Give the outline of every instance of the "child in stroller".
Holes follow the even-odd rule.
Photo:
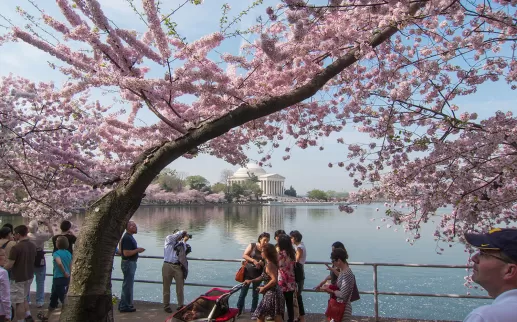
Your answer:
[[[222,322],[232,320],[233,322],[238,314],[238,309],[229,307],[228,301],[230,296],[242,288],[242,284],[238,284],[229,290],[214,288],[210,290],[176,312],[169,317],[165,322],[172,322],[176,319],[185,322],[195,321]]]

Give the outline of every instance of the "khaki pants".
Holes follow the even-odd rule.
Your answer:
[[[178,306],[184,306],[184,282],[183,273],[181,265],[177,264],[177,265],[164,262],[162,268],[163,292],[163,300],[164,308],[170,307],[170,287],[174,278],[176,285],[176,291]]]

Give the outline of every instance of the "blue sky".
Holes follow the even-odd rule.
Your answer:
[[[293,147],[290,160],[282,161],[283,149],[279,149],[273,153],[271,161],[273,166],[265,171],[278,173],[286,177],[285,187],[293,186],[300,194],[315,188],[326,190],[353,191],[352,180],[344,169],[338,167],[328,168],[328,162],[346,161],[347,147],[336,142],[337,137],[343,137],[347,143],[366,143],[370,141],[368,137],[358,132],[351,126],[347,126],[345,130],[321,141],[325,149],[321,152],[317,147],[303,150]],[[58,85],[64,81],[64,77],[57,71],[50,69],[46,61],[55,61],[52,57],[23,43],[4,44],[0,49],[0,76],[12,73],[38,81],[54,80]],[[171,18],[178,24],[178,32],[190,41],[218,30],[222,4],[228,2],[232,8],[229,15],[230,19],[250,5],[253,1],[236,0],[224,1],[206,0],[204,4],[199,6],[187,5]],[[456,103],[464,111],[476,111],[482,118],[491,115],[498,110],[513,110],[517,96],[504,82],[482,85],[476,93],[467,98],[458,99]],[[219,180],[221,171],[225,169],[237,170],[240,166],[235,166],[211,156],[201,155],[193,159],[182,158],[172,163],[169,167],[192,175],[196,174],[204,176],[213,184]],[[142,30],[143,23],[137,19],[125,0],[101,1],[104,11],[122,28]],[[0,12],[18,26],[26,24],[14,10],[17,5],[34,13],[34,9],[30,3],[26,1],[0,1]],[[265,15],[265,8],[277,2],[265,0],[263,5],[251,11],[237,26],[242,30],[253,24],[258,15]],[[225,43],[219,52],[238,53],[242,39],[236,38]],[[60,18],[61,14],[53,1],[36,1],[50,15]],[[167,1],[163,8],[173,8],[184,1]],[[247,152],[250,159],[256,160],[261,157],[252,149]],[[145,114],[143,119],[152,120],[151,114]],[[9,25],[6,21],[0,18],[0,25]],[[7,30],[0,27],[0,34]],[[133,0],[136,4],[140,5],[140,0]]]

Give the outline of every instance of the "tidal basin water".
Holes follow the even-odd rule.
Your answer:
[[[388,223],[381,221],[385,208],[383,204],[360,205],[353,214],[346,214],[339,211],[336,206],[327,205],[315,206],[258,206],[244,205],[173,207],[149,206],[140,208],[133,217],[138,226],[138,233],[135,237],[140,247],[147,249],[143,255],[163,256],[163,239],[175,229],[187,229],[194,237],[189,242],[193,251],[189,256],[204,258],[239,259],[249,242],[255,242],[258,235],[264,231],[272,234],[278,229],[289,231],[296,229],[302,233],[309,261],[329,261],[331,243],[342,240],[348,251],[351,262],[413,263],[464,265],[469,258],[461,243],[452,246],[437,245],[432,236],[437,223],[430,221],[421,232],[422,237],[413,247],[405,241],[407,237],[402,227],[386,227]],[[409,268],[402,267],[378,267],[378,291],[426,293],[487,295],[482,289],[468,289],[462,284],[468,272],[464,269]],[[381,316],[425,319],[462,320],[473,308],[491,302],[490,300],[389,296],[379,295],[379,311]],[[188,282],[235,286],[234,275],[240,264],[231,263],[190,261]],[[161,281],[162,260],[140,258],[135,279]],[[136,283],[134,299],[162,302],[162,286],[158,284],[148,284]],[[352,266],[360,290],[373,291],[373,268],[369,266]],[[307,312],[324,313],[328,296],[324,293],[307,293],[303,294]],[[324,265],[307,265],[305,288],[313,288],[328,274]],[[373,295],[361,295],[361,300],[353,303],[353,314],[374,316]],[[208,288],[187,286],[185,290],[186,304],[205,292]],[[120,261],[119,257],[115,261],[113,277],[121,277]],[[24,221],[19,217],[1,217],[2,221],[18,224]],[[121,282],[113,282],[113,292],[120,295]],[[79,226],[85,217],[78,215],[70,220]],[[175,286],[171,285],[171,302],[176,303]],[[238,295],[233,295],[230,305],[235,306]],[[47,277],[46,290],[50,291],[51,279]],[[446,248],[442,255],[436,253],[440,247]],[[247,298],[247,309],[251,301],[251,290]],[[52,265],[47,265],[47,272],[52,272]]]

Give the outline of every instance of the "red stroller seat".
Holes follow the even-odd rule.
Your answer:
[[[229,290],[218,288],[213,288],[167,318],[166,322],[172,322],[176,319],[185,322],[195,321],[222,322],[232,320],[233,322],[238,314],[238,309],[229,307],[228,301],[230,296],[242,288],[242,284],[238,284]]]

